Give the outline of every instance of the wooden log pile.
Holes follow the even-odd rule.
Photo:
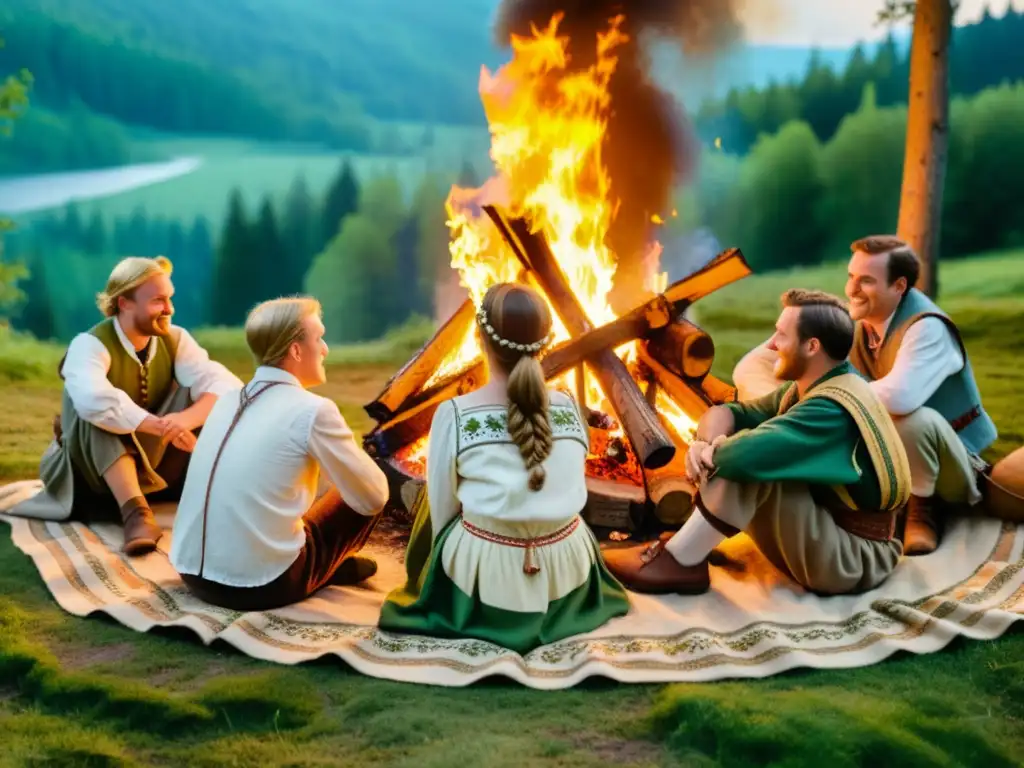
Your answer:
[[[572,370],[584,370],[597,381],[613,413],[590,412],[591,450],[588,471],[589,502],[583,516],[597,529],[635,530],[649,522],[652,511],[662,523],[677,524],[689,513],[694,492],[683,473],[688,435],[681,435],[656,405],[660,396],[669,398],[695,422],[711,406],[736,399],[735,389],[710,374],[716,349],[709,334],[682,316],[689,305],[751,273],[739,249],[729,248],[698,271],[610,323],[594,328],[541,233],[532,232],[526,220],[510,218],[504,211],[489,205],[485,210],[524,269],[522,275],[543,292],[572,338],[547,351],[540,362],[549,382]],[[386,471],[392,484],[393,511],[401,515],[402,486],[423,481],[422,466],[407,461],[411,447],[425,439],[438,404],[484,384],[487,373],[482,358],[431,383],[431,379],[473,326],[475,309],[468,300],[388,383],[374,401],[364,407],[378,425],[364,437],[364,447]],[[613,350],[637,340],[637,359],[627,365]],[[624,472],[607,471],[618,463]]]

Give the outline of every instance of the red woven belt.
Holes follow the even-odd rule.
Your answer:
[[[581,518],[577,515],[572,521],[562,528],[550,534],[544,536],[531,538],[519,538],[497,534],[475,526],[467,521],[465,517],[461,517],[461,525],[472,535],[489,542],[525,549],[523,570],[525,574],[532,575],[538,573],[541,567],[535,563],[534,551],[536,547],[546,546],[563,540],[575,531],[579,524]]]

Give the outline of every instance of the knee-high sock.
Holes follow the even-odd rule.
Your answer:
[[[694,510],[683,526],[665,545],[666,550],[682,565],[694,565],[704,560],[712,550],[727,537],[712,526],[698,509]]]

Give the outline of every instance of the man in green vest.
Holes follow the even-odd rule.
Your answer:
[[[857,324],[850,362],[871,380],[871,386],[893,416],[909,458],[913,477],[912,496],[906,510],[904,545],[906,555],[926,555],[937,548],[945,515],[958,508],[974,506],[982,500],[977,473],[986,466],[980,456],[997,438],[996,428],[983,406],[965,346],[954,322],[932,301],[915,287],[921,267],[915,253],[904,241],[892,236],[871,236],[852,243],[846,287],[851,315]],[[763,345],[745,356],[733,374],[742,396],[752,396],[772,386],[774,354]]]
[[[698,488],[693,514],[672,538],[646,546],[605,549],[604,556],[609,569],[626,586],[637,591],[691,593],[706,591],[710,584],[709,557],[715,545],[744,530],[772,563],[806,589],[823,594],[859,593],[874,588],[888,578],[901,556],[902,546],[895,534],[895,518],[910,496],[910,467],[894,422],[866,380],[846,359],[853,343],[854,323],[839,298],[819,292],[792,290],[783,295],[783,308],[768,346],[777,356],[776,375],[786,383],[763,398],[713,407],[702,416],[687,455],[687,474]]]
[[[241,381],[209,356],[184,329],[171,324],[174,288],[170,278],[171,265],[168,259],[131,257],[117,263],[96,302],[105,319],[72,340],[58,370],[64,381],[61,414],[54,424],[54,439],[42,457],[40,469],[43,491],[12,509],[13,514],[48,519],[101,519],[114,502],[124,527],[124,551],[134,557],[154,550],[162,534],[146,496],[163,491],[173,498],[179,491],[199,431],[220,393],[241,387]]]

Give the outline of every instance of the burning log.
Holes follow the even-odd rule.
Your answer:
[[[729,402],[736,402],[738,398],[738,393],[736,388],[722,381],[711,375],[707,375],[702,381],[700,385],[705,396],[713,404],[721,404]]]
[[[654,333],[646,342],[646,349],[652,357],[678,376],[693,379],[701,379],[709,373],[713,363],[715,348],[711,337],[701,329],[685,320],[680,319]]]
[[[739,248],[730,248],[720,254],[701,270],[675,283],[664,292],[627,314],[610,323],[581,334],[549,351],[542,360],[545,376],[550,379],[558,376],[599,351],[613,349],[628,342],[653,335],[675,322],[692,331],[691,347],[683,350],[710,357],[706,360],[699,357],[690,362],[682,361],[680,367],[697,371],[706,370],[693,376],[699,378],[710,370],[714,352],[713,344],[707,334],[678,316],[690,305],[701,298],[751,273]],[[707,341],[699,341],[701,333]]]
[[[427,392],[417,396],[417,405],[408,408],[389,421],[379,425],[363,438],[364,448],[369,455],[378,458],[388,458],[401,448],[415,442],[429,433],[435,411],[442,402],[474,390],[484,383],[485,366],[481,363],[474,366],[467,371],[449,378]]]
[[[610,350],[603,350],[588,359],[603,390],[609,399],[642,466],[652,468],[663,466],[672,460],[676,448],[623,362]],[[542,287],[570,333],[581,334],[591,330],[592,326],[552,254],[543,237],[530,231],[526,222],[520,219],[508,219],[492,205],[484,208],[512,249]]]
[[[475,309],[471,299],[467,299],[453,315],[448,319],[407,364],[400,369],[388,382],[375,400],[363,407],[369,416],[379,422],[388,421],[407,406],[406,401],[423,387],[451,351],[461,342],[473,320]]]

